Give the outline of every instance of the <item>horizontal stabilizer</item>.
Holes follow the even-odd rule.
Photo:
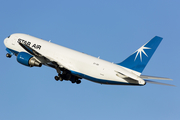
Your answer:
[[[144,80],[148,83],[161,85],[172,86],[176,87],[175,86],[175,85],[168,84],[164,83],[157,82],[149,80]]]
[[[171,80],[173,79],[161,77],[150,76],[142,75],[141,74],[140,78],[145,79],[151,79],[164,80]]]

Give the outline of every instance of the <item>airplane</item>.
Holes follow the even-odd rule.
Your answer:
[[[159,45],[163,38],[156,36],[149,41],[133,53],[127,58],[123,61],[119,63],[114,63],[103,60],[99,58],[94,57],[87,54],[70,49],[53,43],[49,41],[45,41],[45,40],[34,37],[27,34],[19,33],[15,33],[4,39],[4,43],[6,47],[7,52],[6,57],[11,58],[11,56],[15,55],[18,62],[23,65],[30,67],[40,67],[43,65],[56,69],[58,75],[54,77],[56,81],[62,81],[64,80],[79,84],[81,83],[81,79],[85,79],[97,83],[111,85],[122,85],[143,86],[147,83],[151,83],[163,85],[174,86],[169,84],[153,81],[147,79],[168,80],[173,80],[169,78],[141,75],[144,69],[155,51]]]

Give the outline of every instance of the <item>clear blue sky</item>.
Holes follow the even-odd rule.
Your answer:
[[[37,0],[26,1],[24,0],[0,0],[0,52],[1,58],[0,77],[0,120],[7,120],[73,120],[71,119],[80,120],[132,120],[136,119],[141,120],[176,120],[180,119],[180,93],[179,95],[180,87],[179,71],[180,65],[180,13],[179,0],[150,0],[152,1],[136,0],[121,1],[119,0],[93,0],[89,1],[81,0],[55,0],[57,1]],[[47,67],[37,68],[31,68],[21,65],[16,60],[16,56],[9,59],[5,57],[6,53],[3,41],[6,37],[14,33],[26,33],[46,40],[50,40],[55,43],[92,55],[111,62],[120,62],[127,57],[150,39],[157,35],[164,38],[154,55],[143,72],[144,75],[149,75],[173,78],[173,81],[162,81],[162,82],[176,85],[178,87],[173,87],[149,84],[143,87],[125,86],[113,86],[96,84],[83,79],[80,85],[73,84],[67,81],[61,82],[54,81],[54,76],[57,75],[56,70]]]

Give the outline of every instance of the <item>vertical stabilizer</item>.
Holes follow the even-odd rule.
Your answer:
[[[128,68],[137,72],[142,73],[142,72],[146,66],[153,54],[159,45],[163,38],[156,36],[153,38],[148,42],[141,47],[137,50],[135,52],[122,62],[117,64],[120,65],[124,67]]]

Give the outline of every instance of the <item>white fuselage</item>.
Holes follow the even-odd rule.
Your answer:
[[[83,78],[96,82],[104,84],[116,84],[121,85],[119,84],[135,85],[133,84],[140,85],[145,85],[145,81],[139,77],[140,73],[134,71],[116,64],[88,55],[68,48],[49,42],[29,35],[23,34],[12,34],[10,37],[5,39],[4,43],[6,47],[17,52],[28,52],[22,48],[19,44],[18,42],[23,42],[21,43],[29,44],[30,47],[38,52],[43,55],[48,57],[50,60],[55,61],[61,66],[67,69],[72,72],[72,74],[76,75]]]

